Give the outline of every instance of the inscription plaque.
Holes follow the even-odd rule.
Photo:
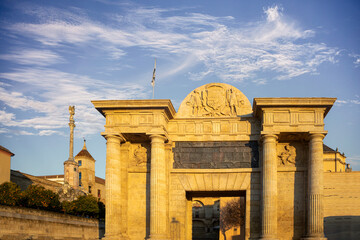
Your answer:
[[[176,142],[173,149],[174,157],[174,162],[173,167],[177,169],[213,169],[236,168],[259,168],[259,158],[258,145],[257,141],[235,141],[233,142]]]

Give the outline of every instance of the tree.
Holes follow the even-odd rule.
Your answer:
[[[13,206],[14,206],[18,205],[21,198],[21,191],[20,187],[16,184],[12,182],[4,182],[4,183],[0,185],[0,204],[4,205]]]
[[[58,194],[57,194],[50,190],[44,188],[44,187],[37,185],[30,185],[23,193],[23,197],[21,201],[21,205],[25,207],[40,209],[46,210],[55,211],[57,212],[61,210],[61,203],[60,203]]]
[[[220,230],[223,235],[225,240],[226,240],[226,231],[227,231],[233,227],[239,226],[243,225],[244,221],[245,212],[245,208],[244,204],[241,203],[241,198],[237,198],[239,199],[233,199],[227,202],[224,206],[220,208]]]
[[[99,213],[99,208],[97,198],[91,195],[84,195],[86,196],[81,196],[76,200],[72,201],[75,205],[75,212],[80,215],[83,216],[98,217]]]

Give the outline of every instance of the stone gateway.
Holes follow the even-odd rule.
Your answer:
[[[245,209],[245,221],[242,235],[247,239],[324,239],[324,194],[323,139],[327,133],[324,128],[324,119],[334,103],[336,98],[255,98],[252,106],[244,94],[234,87],[224,83],[212,83],[200,87],[192,91],[183,101],[177,113],[170,100],[106,100],[92,101],[95,107],[106,119],[105,130],[102,134],[107,141],[106,172],[106,240],[119,239],[177,239],[186,240],[193,239],[193,205],[200,210],[201,204],[194,205],[192,201],[204,197],[218,198],[225,197],[240,197],[244,199]]]

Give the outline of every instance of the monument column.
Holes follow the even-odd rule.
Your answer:
[[[263,145],[262,148],[263,149],[262,154],[262,203],[262,215],[261,238],[259,238],[265,240],[277,239],[277,155],[276,150],[277,140],[277,136],[273,134],[266,134],[262,136]]]
[[[107,140],[106,165],[106,180],[105,184],[106,192],[106,203],[105,236],[105,240],[128,239],[122,233],[122,216],[123,208],[122,210],[121,197],[122,188],[121,185],[121,162],[120,145],[124,138],[120,135],[104,135],[105,139]]]
[[[69,158],[64,163],[64,183],[69,185],[75,189],[79,189],[79,177],[78,164],[74,159],[73,152],[74,146],[73,148],[74,142],[74,134],[75,122],[74,118],[75,112],[75,106],[69,106],[69,110],[70,116],[69,120],[70,134],[69,154]]]
[[[307,206],[308,204],[307,223],[307,237],[304,239],[318,240],[327,239],[324,237],[323,212],[323,170],[323,139],[325,135],[321,133],[310,133],[309,149],[308,170],[308,199]]]
[[[168,194],[166,182],[166,167],[165,146],[165,142],[166,138],[161,135],[150,135],[151,141],[151,156],[150,179],[150,234],[149,239],[154,240],[159,240],[168,239],[167,232],[167,226],[168,222],[166,209],[167,210],[166,202]]]

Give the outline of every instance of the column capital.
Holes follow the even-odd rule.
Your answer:
[[[115,140],[115,139],[121,142],[126,142],[126,140],[124,136],[120,133],[110,133],[102,132],[101,135],[108,141]]]
[[[309,132],[308,135],[308,139],[311,140],[315,140],[317,139],[322,141],[326,135],[327,133],[327,131],[323,131],[325,132]]]
[[[153,134],[149,135],[150,138],[152,143],[156,142],[160,142],[163,143],[167,140],[168,140],[166,136],[159,134]]]
[[[277,141],[278,139],[278,137],[279,133],[269,132],[261,132],[261,136],[260,140],[264,142],[265,141]]]

